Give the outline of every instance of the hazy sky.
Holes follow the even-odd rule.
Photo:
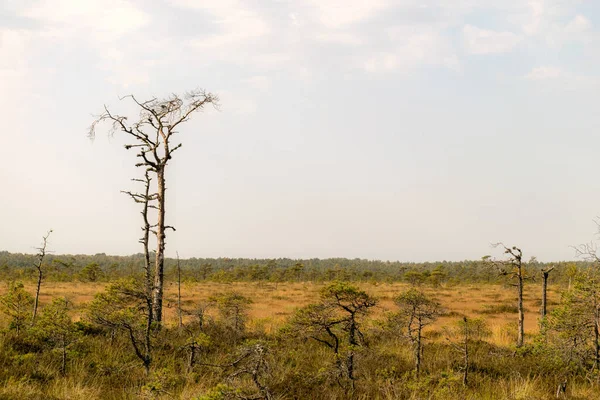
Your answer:
[[[207,110],[181,128],[180,138],[185,145],[169,164],[167,221],[178,229],[167,237],[168,256],[178,251],[182,257],[357,257],[414,261],[475,259],[491,252],[490,241],[521,245],[527,258],[533,254],[544,260],[573,259],[572,245],[594,239],[594,217],[600,215],[600,1],[550,0],[247,0],[100,0],[1,0],[0,5],[0,105],[2,120],[0,155],[0,250],[31,253],[47,229],[55,229],[49,246],[58,253],[91,253],[128,254],[140,251],[140,211],[120,190],[135,189],[129,179],[137,176],[134,153],[124,150],[122,137],[109,138],[103,130],[92,143],[86,136],[86,129],[105,104],[118,113],[133,111],[117,97],[133,92],[142,99],[202,87],[221,96],[221,111]]]

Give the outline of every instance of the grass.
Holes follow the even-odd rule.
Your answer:
[[[513,288],[499,285],[464,285],[421,288],[429,295],[436,298],[446,310],[443,316],[426,328],[422,378],[413,378],[413,351],[408,341],[400,337],[399,332],[380,329],[375,321],[396,310],[394,298],[409,288],[406,284],[362,283],[360,287],[378,298],[380,302],[363,326],[368,334],[369,348],[358,348],[357,354],[360,391],[353,398],[410,399],[553,399],[559,373],[539,366],[540,356],[520,356],[514,350],[516,335],[516,293]],[[235,346],[222,338],[222,331],[212,327],[212,346],[198,357],[207,365],[186,371],[187,353],[181,348],[187,338],[182,330],[172,329],[155,347],[157,361],[149,377],[145,375],[124,334],[117,335],[114,343],[105,335],[84,337],[72,348],[66,377],[58,372],[60,356],[52,351],[26,353],[18,350],[18,340],[0,334],[0,399],[164,399],[197,399],[220,383],[231,383],[232,369],[222,371],[214,366],[226,363],[235,353]],[[324,284],[303,282],[291,283],[188,283],[182,286],[183,304],[188,310],[217,293],[235,291],[252,299],[248,324],[248,339],[265,340],[279,329],[298,308],[317,301]],[[283,398],[314,398],[343,399],[350,398],[326,374],[334,364],[331,351],[317,342],[273,335],[268,359],[273,377],[269,382],[274,392],[288,396]],[[464,316],[480,318],[483,314],[493,335],[472,348],[469,387],[461,384],[461,354],[448,344],[446,328]],[[74,317],[80,319],[86,303],[106,286],[101,283],[68,283],[46,282],[42,288],[42,307],[56,297],[65,296],[75,304]],[[526,339],[537,333],[540,286],[528,284],[526,302]],[[165,294],[165,323],[172,328],[177,323],[176,284],[168,282]],[[598,389],[596,383],[579,380],[569,387],[569,398],[592,399]],[[558,290],[548,293],[553,305],[558,299]],[[239,387],[252,387],[252,381],[238,380]],[[217,319],[215,308],[208,310],[210,316]],[[34,287],[30,282],[25,288],[33,293]],[[290,393],[290,387],[305,392]],[[0,295],[7,289],[0,286]],[[4,370],[1,365],[12,365]]]
[[[182,286],[182,300],[183,308],[192,309],[193,305],[206,300],[215,293],[236,291],[254,300],[250,307],[250,322],[258,325],[267,333],[273,333],[299,308],[318,300],[320,289],[326,284],[306,282],[283,283],[245,282],[219,283],[212,282],[200,283],[184,282]],[[490,341],[495,344],[506,344],[508,339],[505,331],[516,321],[516,294],[513,288],[500,285],[463,285],[452,287],[423,287],[424,292],[438,300],[446,308],[446,313],[426,329],[435,331],[451,324],[462,316],[473,317],[485,316],[493,331]],[[44,282],[41,292],[41,305],[49,304],[53,298],[65,296],[75,304],[75,320],[79,319],[85,304],[93,299],[94,295],[104,289],[106,283],[58,282]],[[410,287],[406,284],[398,283],[364,283],[359,286],[379,299],[379,304],[373,313],[373,319],[382,318],[385,313],[396,309],[393,299]],[[525,330],[527,335],[532,335],[538,332],[538,312],[541,295],[541,285],[532,285],[524,287],[528,296],[524,302],[525,310]],[[177,285],[173,282],[167,282],[165,290],[165,322],[174,326],[177,322]],[[549,305],[558,304],[557,290],[549,290]],[[26,290],[34,293],[34,283],[26,283]],[[6,291],[6,287],[0,287],[0,295]],[[209,310],[208,315],[214,314],[217,310]]]

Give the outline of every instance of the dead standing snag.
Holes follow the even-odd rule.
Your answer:
[[[174,143],[174,137],[179,126],[190,119],[192,113],[203,110],[208,103],[218,108],[218,97],[203,90],[195,90],[182,97],[174,94],[164,99],[153,99],[141,102],[133,95],[126,96],[120,99],[131,99],[139,109],[139,115],[134,122],[130,122],[126,116],[111,113],[105,105],[104,111],[92,124],[89,131],[89,136],[94,138],[97,125],[103,122],[110,122],[112,126],[111,132],[119,131],[125,133],[133,142],[125,146],[126,149],[137,149],[139,161],[135,166],[142,167],[156,176],[156,223],[151,225],[151,232],[157,237],[156,251],[154,267],[154,277],[152,303],[154,320],[160,323],[162,319],[163,286],[164,278],[164,260],[166,229],[175,229],[165,223],[166,207],[165,195],[166,191],[166,167],[174,152],[182,147],[182,143]]]
[[[500,247],[504,249],[504,254],[508,255],[508,260],[499,261],[493,260],[490,261],[489,256],[484,257],[484,261],[492,262],[498,269],[501,275],[507,276],[517,281],[514,285],[517,289],[518,315],[518,334],[516,346],[518,347],[522,347],[524,343],[524,314],[523,295],[524,281],[531,278],[525,274],[525,266],[522,259],[523,255],[522,250],[516,246],[510,247],[505,246],[503,243],[492,244],[492,248]]]
[[[34,325],[36,319],[39,302],[39,298],[42,280],[43,280],[43,262],[45,257],[47,253],[47,242],[52,230],[49,230],[45,236],[44,235],[41,247],[37,248],[38,252],[36,256],[37,259],[35,263],[35,267],[38,273],[37,285],[32,318],[32,325]]]

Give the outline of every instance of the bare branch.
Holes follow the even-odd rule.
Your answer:
[[[582,244],[578,246],[570,246],[575,250],[576,256],[584,259],[584,260],[593,262],[600,263],[600,258],[597,252],[597,246],[593,241],[588,243]]]

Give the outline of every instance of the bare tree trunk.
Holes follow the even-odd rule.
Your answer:
[[[195,363],[196,349],[197,348],[193,343],[190,347],[190,353],[188,363],[188,372],[190,372],[192,370]]]
[[[39,298],[42,280],[43,278],[43,272],[41,266],[40,266],[36,269],[38,269],[38,275],[34,305],[32,320],[32,325],[34,325],[36,319],[38,306],[39,304]]]
[[[151,348],[151,336],[152,324],[154,319],[152,293],[153,286],[152,277],[152,271],[150,265],[149,237],[151,229],[151,225],[148,218],[149,203],[151,199],[150,190],[151,179],[149,175],[149,170],[146,170],[145,175],[145,192],[142,200],[143,204],[142,214],[144,223],[143,230],[143,236],[141,240],[144,250],[144,262],[146,307],[148,312],[144,339],[147,357],[150,358]],[[131,196],[137,201],[134,195]]]
[[[519,266],[518,277],[518,330],[517,347],[522,347],[524,343],[524,317],[523,294],[523,279],[522,268],[523,267]]]
[[[61,374],[64,375],[66,374],[66,361],[67,357],[66,350],[66,344],[63,340],[62,351],[62,357],[61,370]]]
[[[349,332],[349,343],[351,348],[348,354],[347,361],[348,378],[350,379],[351,384],[351,388],[354,392],[355,386],[354,365],[354,347],[358,345],[356,338],[356,331],[357,329],[354,314],[351,314],[351,320]]]
[[[420,374],[421,364],[421,348],[422,324],[420,319],[419,317],[417,333],[417,337],[415,349],[415,373],[417,378],[419,378]]]
[[[595,358],[594,367],[600,370],[600,309],[598,305],[596,305],[595,315],[594,328],[594,342]]]
[[[150,208],[157,208],[149,203],[156,199],[156,194],[150,194],[151,179],[149,174],[151,170],[149,167],[145,172],[144,179],[131,179],[134,181],[144,183],[144,190],[143,194],[126,191],[121,192],[127,194],[137,203],[142,203],[142,209],[143,224],[142,228],[143,234],[139,241],[143,245],[144,257],[144,293],[147,310],[146,342],[149,342],[149,337],[153,320],[153,307],[152,303],[153,289],[153,272],[150,265],[150,259],[149,238],[152,226],[150,223],[148,213]]]
[[[555,267],[551,267],[551,268],[543,270],[542,271],[543,276],[542,287],[542,297],[541,314],[542,322],[545,318],[547,313],[547,285],[549,274],[554,268]]]
[[[181,276],[180,261],[179,256],[177,251],[177,263],[178,283],[178,327],[181,328],[182,326],[182,317],[181,298]]]
[[[151,342],[152,324],[152,320],[150,319],[152,311],[149,311],[149,317],[147,321],[144,338],[145,356],[143,360],[147,376],[149,374],[150,366],[152,359],[152,346]]]
[[[153,309],[153,288],[152,271],[150,265],[150,261],[149,238],[151,230],[151,225],[149,221],[148,211],[150,207],[154,207],[149,202],[155,199],[155,195],[150,193],[151,179],[149,174],[150,170],[146,168],[144,180],[138,179],[132,179],[135,181],[143,182],[145,186],[143,194],[128,192],[123,192],[131,197],[135,202],[143,205],[141,213],[143,218],[143,235],[139,242],[143,245],[144,253],[144,294],[147,312],[147,317],[143,343],[144,349],[143,361],[148,374],[150,365],[152,359],[151,354],[151,337],[154,318]],[[113,338],[111,336],[111,343]]]
[[[510,276],[512,278],[517,280],[516,286],[518,293],[518,328],[517,347],[522,347],[524,343],[524,312],[523,299],[524,281],[526,278],[524,275],[524,270],[522,258],[523,254],[521,249],[515,246],[509,248],[500,242],[492,245],[493,247],[502,246],[504,249],[504,253],[509,255],[511,259],[501,264],[507,264],[511,267],[510,271],[500,267],[501,274]]]
[[[155,319],[158,323],[162,322],[163,285],[164,279],[164,260],[165,238],[165,193],[166,189],[165,184],[164,167],[160,165],[156,172],[157,176],[157,184],[158,188],[157,193],[157,205],[158,211],[156,231],[157,241],[154,282],[153,307],[153,312]]]
[[[146,296],[150,299],[149,303],[151,307],[152,289],[152,271],[150,265],[149,237],[151,229],[151,225],[149,221],[148,213],[149,207],[149,201],[151,200],[150,189],[151,180],[148,169],[145,173],[145,190],[143,198],[143,206],[142,213],[144,225],[143,228],[143,236],[141,240],[144,250],[144,268],[145,276]],[[150,320],[152,320],[152,311],[150,306]],[[137,199],[133,196],[134,200]]]
[[[52,232],[51,230],[43,237],[42,246],[38,248],[37,261],[35,265],[38,272],[38,278],[37,282],[36,293],[31,324],[34,325],[36,320],[38,305],[39,307],[39,300],[41,285],[43,277],[43,262],[46,255],[46,251],[48,238]]]
[[[547,283],[549,272],[543,270],[542,294],[542,295],[541,316],[543,320],[546,316],[547,312]]]

